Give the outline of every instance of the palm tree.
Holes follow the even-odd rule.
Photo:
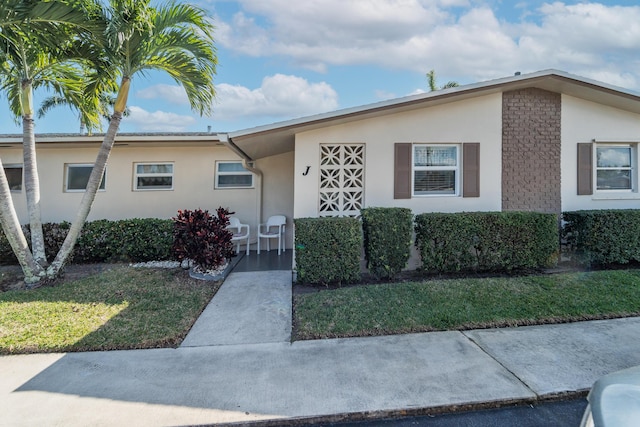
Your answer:
[[[450,81],[441,87],[438,87],[436,83],[436,79],[435,70],[432,69],[426,74],[430,91],[434,91],[456,87],[460,86],[459,85],[458,83],[454,81]]]
[[[106,166],[121,119],[125,111],[131,80],[135,75],[154,70],[166,72],[185,89],[192,108],[202,115],[210,112],[215,93],[213,83],[217,62],[213,39],[213,27],[203,10],[194,6],[172,2],[153,8],[148,0],[111,0],[104,9],[93,0],[74,1],[67,4],[59,0],[5,0],[0,5],[0,86],[7,95],[16,115],[24,119],[24,159],[25,189],[32,232],[32,253],[29,248],[17,218],[6,177],[0,160],[0,223],[22,267],[27,284],[35,284],[58,275],[71,253],[90,210]],[[117,92],[109,127],[99,151],[76,217],[62,246],[52,263],[47,266],[40,220],[39,193],[33,123],[32,92],[40,80],[80,111],[83,120],[100,111],[100,99],[107,93]],[[82,66],[72,67],[65,60],[82,60]],[[80,79],[76,72],[86,71],[89,66],[92,72]],[[78,85],[84,79],[84,88]]]
[[[110,0],[105,17],[107,24],[103,42],[105,47],[100,63],[113,65],[104,67],[91,80],[98,83],[104,75],[120,79],[117,95],[109,126],[99,151],[76,217],[60,250],[47,270],[47,276],[55,277],[64,265],[74,246],[91,208],[108,160],[122,116],[126,108],[131,81],[134,76],[149,71],[164,71],[186,90],[192,109],[202,115],[210,112],[215,93],[213,82],[217,61],[213,37],[213,27],[204,10],[191,5],[172,2],[156,7],[151,6],[149,0]]]
[[[33,90],[42,87],[47,87],[62,96],[79,101],[81,79],[77,69],[68,62],[71,45],[82,38],[84,29],[95,31],[96,23],[87,20],[86,10],[77,5],[71,5],[58,1],[8,0],[0,4],[0,87],[7,96],[12,113],[23,121],[23,165],[25,188],[31,233],[31,252],[22,231],[13,204],[4,173],[0,174],[0,223],[22,267],[27,282],[34,282],[42,279],[47,262],[45,253],[40,211],[40,195],[36,156],[33,116]]]

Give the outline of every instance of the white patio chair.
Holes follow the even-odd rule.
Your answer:
[[[242,224],[237,217],[229,217],[229,224],[227,227],[233,234],[231,241],[233,242],[237,242],[237,253],[240,253],[240,248],[242,240],[246,241],[246,255],[249,256],[249,246],[250,228],[248,224]]]
[[[267,250],[270,251],[270,239],[278,238],[278,255],[285,251],[285,243],[284,238],[286,222],[286,217],[282,215],[276,215],[268,218],[267,222],[259,225],[258,232],[258,240],[257,253],[260,254],[260,244],[261,238],[267,238]]]

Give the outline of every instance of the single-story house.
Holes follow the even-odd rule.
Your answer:
[[[293,218],[356,215],[363,206],[398,206],[410,208],[415,214],[426,212],[495,211],[523,210],[556,213],[579,209],[640,208],[638,145],[640,141],[640,94],[556,70],[547,70],[400,98],[228,133],[119,134],[89,220],[141,217],[171,218],[180,209],[227,207],[251,227],[252,241],[255,245],[257,225],[271,215],[284,214],[287,218],[286,248],[293,247]],[[44,221],[72,220],[102,136],[66,135],[36,135]],[[26,223],[26,204],[21,179],[21,136],[0,136],[0,155],[13,189],[19,216]]]

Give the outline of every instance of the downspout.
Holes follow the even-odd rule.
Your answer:
[[[219,141],[242,159],[244,168],[250,171],[256,175],[258,183],[257,182],[256,203],[256,226],[258,227],[262,220],[262,207],[263,185],[263,174],[261,170],[255,167],[255,161],[252,159],[234,143],[229,135],[225,133],[217,134]]]

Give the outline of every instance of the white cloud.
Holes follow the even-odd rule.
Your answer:
[[[129,115],[123,118],[123,122],[133,126],[137,132],[179,132],[187,130],[188,127],[196,123],[196,119],[191,116],[181,115],[169,112],[159,111],[150,112],[136,106],[129,106]]]
[[[640,87],[640,80],[637,75],[634,75],[621,69],[610,70],[604,69],[586,69],[579,71],[579,75],[587,76],[595,80],[608,83],[621,88],[636,88]]]
[[[558,2],[551,4],[544,4],[539,10],[543,17],[540,25],[523,25],[519,42],[519,51],[521,60],[532,68],[541,63],[545,63],[552,67],[569,70],[591,78],[607,78],[607,82],[614,84],[637,84],[637,78],[630,77],[629,72],[638,68],[637,53],[640,48],[640,7],[605,6],[601,4],[589,3],[571,5]]]
[[[216,28],[215,33],[216,42],[223,46],[228,47],[235,51],[252,56],[260,56],[268,51],[269,38],[266,30],[260,27],[255,23],[254,19],[249,18],[242,12],[235,14],[231,23],[227,23],[217,17],[214,20]]]
[[[245,11],[237,13],[229,25],[218,25],[218,40],[224,47],[246,55],[257,56],[284,55],[292,58],[293,62],[304,67],[321,71],[329,64],[368,63],[376,55],[403,43],[413,34],[418,34],[448,18],[446,13],[433,6],[425,7],[417,1],[405,0],[373,0],[366,2],[355,0],[324,0],[292,2],[288,0],[272,0],[268,2],[257,0],[240,1]],[[269,25],[261,27],[249,14],[265,17]]]
[[[284,119],[334,110],[338,107],[338,97],[336,91],[326,82],[311,83],[301,77],[279,74],[264,78],[260,87],[255,89],[223,83],[216,84],[216,96],[213,119],[222,121],[252,118],[277,119]],[[139,107],[130,107],[131,113],[126,119],[128,124],[134,124],[139,131],[182,131],[196,122],[195,118],[162,111],[149,112]],[[163,100],[170,104],[189,104],[183,87],[175,85],[159,84],[135,92],[136,99],[144,100]]]
[[[396,98],[397,96],[395,93],[383,90],[376,90],[375,93],[375,97],[380,100],[386,100]]]
[[[542,39],[553,39],[557,42],[557,36],[562,36],[562,44],[574,47],[579,50],[599,50],[604,48],[618,50],[637,50],[640,43],[640,7],[605,6],[601,4],[591,3],[568,5],[557,2],[552,4],[544,4],[540,9],[545,17],[541,30],[544,32],[538,36]]]
[[[213,119],[230,120],[250,117],[281,118],[296,117],[334,110],[338,107],[337,93],[326,82],[310,83],[303,78],[287,75],[278,74],[264,78],[260,87],[256,89],[250,89],[246,87],[221,83],[217,85],[217,103],[214,107]]]
[[[517,55],[517,45],[502,29],[500,24],[491,10],[482,8],[468,10],[455,24],[440,26],[436,28],[427,35],[415,40],[413,49],[422,53],[414,60],[416,70],[423,70],[436,69],[439,75],[470,75],[478,79],[484,79],[496,76],[503,76],[512,72]],[[411,49],[407,45],[401,54],[405,54]]]
[[[434,68],[441,75],[454,79],[481,80],[509,75],[516,71],[528,72],[550,68],[557,68],[589,77],[606,76],[610,83],[640,84],[640,68],[636,58],[640,47],[640,6],[608,6],[597,3],[550,2],[522,13],[517,21],[509,22],[487,6],[487,1],[442,0],[309,0],[294,2],[287,0],[240,0],[241,9],[228,24],[218,20],[218,42],[227,49],[243,55],[288,58],[291,64],[322,72],[332,65],[371,65],[425,72]],[[523,9],[525,3],[511,7]]]
[[[182,86],[177,85],[157,84],[135,92],[135,97],[142,99],[161,99],[172,103],[181,104],[189,104],[188,98],[186,93]]]

